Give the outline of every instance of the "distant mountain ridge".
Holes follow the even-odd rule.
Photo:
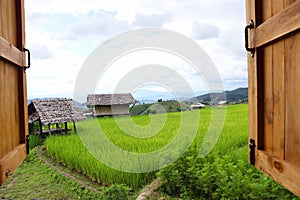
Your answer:
[[[231,91],[227,91],[220,93],[210,93],[198,96],[197,97],[188,99],[182,100],[177,99],[176,101],[181,101],[189,103],[195,103],[200,102],[208,105],[211,104],[216,104],[220,101],[226,101],[230,103],[247,103],[248,101],[248,88],[238,88],[236,89]],[[152,104],[157,102],[157,100],[143,100],[139,102],[145,104]],[[79,102],[75,100],[75,104],[81,109],[86,109],[86,107],[84,106]],[[29,99],[28,102],[28,106],[32,100],[43,99],[50,99],[55,98],[53,97],[51,98],[37,98]],[[157,99],[161,99],[158,96]],[[224,96],[225,97],[227,98],[225,100]]]
[[[195,98],[200,102],[208,104],[215,103],[216,103],[220,101],[226,101],[230,103],[235,103],[233,102],[239,103],[243,103],[248,101],[248,88],[238,88],[236,89],[231,91],[227,91],[220,93],[210,93],[198,96]],[[224,94],[225,92],[225,96]]]

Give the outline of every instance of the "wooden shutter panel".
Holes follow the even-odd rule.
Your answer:
[[[26,62],[24,50],[25,40],[24,11],[24,4],[23,0],[0,0],[0,186],[8,176],[9,176],[25,157],[27,153],[26,138],[28,126],[27,116],[26,76],[25,69]]]
[[[246,0],[247,22],[248,24],[252,18],[254,22],[254,28],[249,30],[249,48],[255,48],[253,58],[249,53],[248,58],[249,121],[249,162],[300,197],[300,0]]]

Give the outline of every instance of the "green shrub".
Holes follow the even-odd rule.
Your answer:
[[[103,191],[103,195],[101,199],[104,200],[128,200],[129,196],[129,194],[130,188],[124,185],[120,184],[114,184],[109,187],[110,188],[105,188]]]
[[[296,197],[288,191],[268,177],[263,174],[242,159],[234,160],[229,156],[220,156],[216,154],[211,154],[204,158],[197,157],[197,152],[193,150],[190,150],[175,163],[163,169],[159,173],[159,177],[163,180],[163,184],[160,188],[162,192],[185,199],[291,199]]]

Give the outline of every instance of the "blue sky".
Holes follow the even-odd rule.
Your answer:
[[[84,62],[91,52],[102,43],[119,34],[136,29],[154,27],[174,31],[184,35],[198,43],[213,61],[223,81],[225,91],[247,86],[247,70],[246,53],[244,49],[243,29],[246,23],[244,1],[238,0],[190,0],[186,1],[178,0],[133,0],[129,1],[113,0],[108,1],[100,0],[25,0],[26,28],[26,47],[32,51],[32,67],[27,71],[28,93],[28,98],[45,97],[72,97],[77,76]],[[116,61],[107,73],[102,82],[102,90],[98,93],[111,93],[120,79],[135,66],[154,64],[168,66],[179,73],[191,86],[195,94],[200,94],[208,91],[203,82],[203,77],[196,72],[183,60],[162,52],[144,51],[128,56]],[[143,98],[167,93],[169,89],[153,84],[137,89],[136,96]]]

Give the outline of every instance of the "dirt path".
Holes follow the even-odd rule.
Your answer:
[[[69,173],[64,171],[47,160],[47,158],[41,154],[41,151],[44,150],[44,147],[40,147],[42,148],[37,148],[36,153],[37,157],[45,163],[45,164],[54,169],[65,176],[75,181],[83,187],[90,190],[96,192],[100,192],[97,189],[88,185],[83,181],[78,178],[74,177],[73,175]],[[161,182],[158,178],[157,180],[155,180],[149,185],[144,188],[140,193],[136,199],[137,200],[144,200],[150,197],[156,189],[160,186]]]
[[[161,181],[158,179],[155,180],[148,186],[142,190],[136,199],[137,200],[144,200],[148,199],[161,184]]]
[[[66,172],[62,170],[48,161],[45,157],[42,156],[41,153],[42,148],[37,148],[36,154],[38,158],[44,162],[45,164],[54,169],[65,176],[75,181],[83,187],[90,190],[94,192],[98,192],[100,191],[95,188],[88,185],[83,181],[75,177],[69,173]]]

